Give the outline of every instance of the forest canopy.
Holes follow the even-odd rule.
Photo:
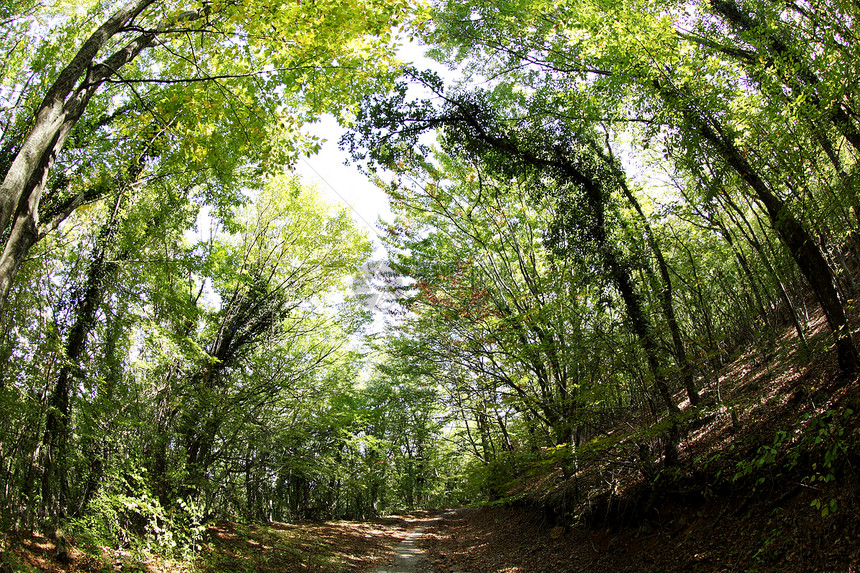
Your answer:
[[[855,385],[859,364],[856,337],[860,232],[857,4],[847,1],[438,0],[427,4],[405,0],[40,2],[15,0],[0,7],[0,369],[2,530],[58,532],[61,527],[108,546],[133,536],[142,548],[192,555],[206,523],[228,519],[364,518],[399,509],[513,498],[534,472],[552,474],[559,483],[616,464],[648,481],[691,460],[685,437],[698,419],[727,415],[736,426],[738,404],[722,399],[722,369],[751,347],[764,362],[826,360],[832,378]],[[321,148],[313,123],[328,113],[346,129],[341,145],[389,198],[396,218],[380,222],[377,248],[346,212],[328,205],[292,171],[297,160]],[[430,57],[450,69],[442,76],[400,59],[406,36],[419,39]]]

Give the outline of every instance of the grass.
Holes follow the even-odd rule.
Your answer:
[[[360,573],[371,571],[391,557],[392,549],[403,536],[407,522],[400,518],[389,518],[366,522],[343,521],[252,524],[224,521],[209,526],[195,556],[185,560],[171,560],[155,555],[108,548],[88,547],[86,553],[71,540],[70,559],[68,563],[58,563],[54,558],[54,545],[49,539],[37,535],[21,538],[14,548],[0,553],[0,563],[8,563],[11,571],[20,572],[48,571],[54,573],[100,573],[118,570],[139,573],[220,573],[225,572],[246,573]],[[7,539],[2,546],[8,547]]]

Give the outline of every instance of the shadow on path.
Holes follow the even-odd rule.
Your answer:
[[[429,526],[437,524],[444,519],[454,516],[456,512],[450,511],[441,515],[430,518],[409,520],[416,525],[406,534],[404,539],[395,549],[395,556],[391,562],[377,569],[374,573],[431,573],[433,569],[426,556],[426,551],[419,545],[425,531]]]

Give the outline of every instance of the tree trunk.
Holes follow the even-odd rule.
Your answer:
[[[694,109],[689,105],[682,105],[682,110],[688,120],[752,189],[765,209],[772,225],[810,285],[825,315],[834,339],[840,369],[847,377],[857,372],[860,362],[844,309],[838,295],[830,268],[815,242],[785,203],[774,194],[737,148],[732,140],[715,118],[703,117],[703,113]],[[677,104],[675,92],[658,85],[662,95],[673,105]]]
[[[59,74],[35,112],[35,123],[14,158],[0,186],[0,235],[8,233],[0,258],[0,316],[5,306],[16,274],[29,249],[39,238],[39,205],[50,172],[70,133],[103,83],[155,42],[156,37],[166,28],[167,23],[143,32],[100,62],[96,61],[101,50],[126,29],[127,25],[148,7],[160,0],[131,0],[122,6],[86,40],[71,61]],[[181,15],[182,19],[193,20],[201,15],[195,13]]]
[[[110,271],[111,264],[106,261],[106,254],[117,225],[117,217],[121,201],[119,193],[110,218],[100,230],[84,284],[72,293],[74,309],[74,322],[71,327],[65,344],[63,362],[50,398],[43,441],[44,460],[42,478],[42,501],[46,517],[57,517],[65,514],[68,501],[68,489],[66,459],[69,446],[69,426],[71,415],[71,393],[74,380],[79,377],[80,361],[86,349],[87,338],[95,323],[96,313],[103,296],[107,275]]]

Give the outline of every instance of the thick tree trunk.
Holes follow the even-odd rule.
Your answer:
[[[106,80],[152,45],[168,24],[143,32],[100,62],[96,62],[100,51],[134,19],[147,8],[160,0],[131,0],[122,6],[86,40],[69,64],[59,74],[36,111],[34,124],[13,160],[0,186],[0,235],[9,232],[0,257],[0,316],[5,306],[16,274],[29,249],[40,236],[39,205],[49,174],[71,131],[86,110],[92,98]],[[195,20],[200,14],[182,14],[181,19]]]
[[[39,235],[37,227],[38,223],[36,214],[41,193],[41,188],[29,197],[27,202],[17,212],[0,257],[0,317],[1,317],[13,285],[18,270],[25,259],[29,250],[38,240]]]
[[[86,108],[92,96],[101,84],[122,65],[134,58],[154,37],[143,43],[141,37],[116,53],[103,64],[93,66],[101,50],[113,36],[119,33],[128,22],[157,0],[131,0],[119,9],[87,39],[68,65],[60,73],[48,91],[36,112],[35,123],[12,162],[0,188],[0,233],[8,227],[12,213],[19,210],[23,199],[25,203],[44,181],[48,170],[62,147],[69,132]]]

